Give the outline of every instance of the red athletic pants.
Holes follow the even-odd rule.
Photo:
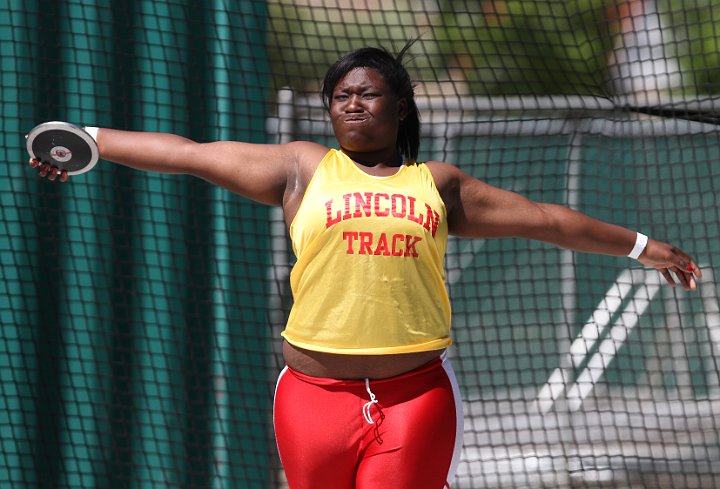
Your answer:
[[[421,367],[398,377],[379,380],[337,380],[307,376],[286,367],[279,376],[275,395],[274,422],[278,448],[290,489],[438,489],[449,488],[457,468],[463,432],[463,413],[455,375],[445,355]]]

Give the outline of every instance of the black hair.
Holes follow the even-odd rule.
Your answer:
[[[376,70],[384,79],[398,99],[405,98],[407,105],[407,115],[400,123],[397,144],[398,151],[409,160],[416,161],[419,152],[420,130],[420,123],[419,112],[414,97],[414,86],[406,69],[403,64],[403,57],[416,40],[412,40],[407,43],[395,57],[385,48],[365,47],[349,52],[338,59],[328,70],[322,83],[321,94],[324,107],[329,111],[333,92],[336,86],[347,73],[356,68],[370,68]]]

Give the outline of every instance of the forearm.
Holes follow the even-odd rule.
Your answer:
[[[191,169],[189,164],[192,159],[191,152],[196,143],[186,138],[172,134],[145,132],[126,131],[103,128],[97,132],[96,140],[98,144],[99,152],[102,159],[140,170],[164,173],[189,173]]]
[[[528,237],[548,242],[566,248],[583,252],[619,256],[627,255],[633,248],[637,237],[637,233],[624,227],[598,220],[568,208],[552,204],[537,204],[545,217],[546,225],[532,230]]]

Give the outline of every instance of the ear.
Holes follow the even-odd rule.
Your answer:
[[[398,116],[400,121],[402,122],[407,117],[408,113],[408,106],[406,98],[401,98],[398,102]]]

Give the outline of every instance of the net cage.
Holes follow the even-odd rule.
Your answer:
[[[262,143],[309,140],[336,145],[317,92],[325,70],[339,55],[361,46],[383,46],[394,53],[415,39],[407,58],[423,123],[420,160],[449,161],[475,177],[537,200],[562,204],[680,246],[697,258],[704,275],[697,292],[668,287],[658,272],[625,258],[582,254],[527,240],[449,239],[445,278],[453,303],[451,354],[466,412],[462,457],[453,488],[718,488],[720,482],[720,300],[714,275],[720,262],[719,225],[720,4],[713,0],[496,0],[474,1],[225,0],[9,1],[0,4],[0,150],[4,164],[0,166],[0,486],[9,488],[202,487],[281,488],[285,485],[272,432],[272,396],[281,364],[279,335],[291,305],[288,277],[294,260],[281,213],[189,176],[145,173],[106,162],[62,185],[38,178],[28,165],[23,135],[40,121],[60,120],[103,127],[176,133],[199,141],[230,139]]]

